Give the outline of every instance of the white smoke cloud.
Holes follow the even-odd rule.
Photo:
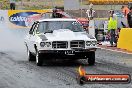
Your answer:
[[[9,27],[8,27],[7,23],[3,22],[4,23],[0,22],[0,51],[4,51],[11,52],[9,51],[14,52],[25,52],[26,50],[26,49],[24,45],[24,38],[27,31],[27,29],[12,29]]]

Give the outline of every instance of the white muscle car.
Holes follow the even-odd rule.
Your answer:
[[[83,28],[79,22],[75,19],[57,18],[53,18],[55,19],[46,19],[35,21],[25,39],[25,43],[27,48],[28,58],[28,60],[31,61],[36,60],[36,64],[39,66],[41,66],[42,65],[44,60],[49,59],[53,58],[52,57],[60,59],[67,59],[67,58],[71,60],[83,59],[87,59],[89,65],[94,65],[95,61],[95,53],[97,45],[95,37],[92,36],[85,32]]]

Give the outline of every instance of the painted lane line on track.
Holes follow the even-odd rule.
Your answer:
[[[108,50],[108,51],[112,51],[120,53],[128,54],[132,55],[132,53],[121,51],[109,49],[104,48],[100,47],[97,47],[97,49]]]

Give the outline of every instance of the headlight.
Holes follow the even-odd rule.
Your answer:
[[[86,46],[96,46],[97,44],[97,42],[95,41],[86,41]]]
[[[91,45],[91,41],[86,41],[86,45],[89,46]]]
[[[97,42],[96,41],[92,41],[93,46],[97,45]]]
[[[51,42],[41,42],[40,45],[42,47],[50,47],[51,46]]]
[[[42,47],[44,47],[45,46],[45,42],[41,42],[40,45]]]
[[[51,42],[46,42],[45,45],[45,47],[50,47],[51,46]]]

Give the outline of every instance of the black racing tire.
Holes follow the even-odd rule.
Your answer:
[[[88,60],[87,61],[89,65],[94,65],[95,63],[95,52],[89,52],[88,56]]]
[[[28,61],[35,61],[35,57],[30,51],[27,46],[27,51]]]
[[[41,55],[38,51],[37,49],[36,54],[36,65],[38,66],[42,66],[43,64],[42,56]]]

